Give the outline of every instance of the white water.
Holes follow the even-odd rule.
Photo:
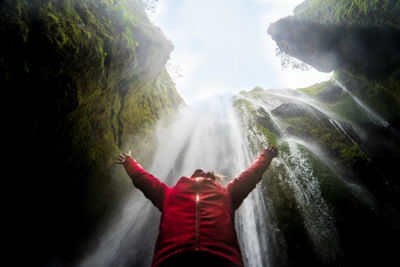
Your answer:
[[[149,172],[163,181],[169,186],[173,186],[181,176],[190,176],[195,169],[213,170],[227,177],[222,183],[225,184],[242,171],[249,167],[263,147],[270,145],[266,137],[250,122],[254,120],[254,115],[244,109],[238,114],[233,107],[231,96],[220,96],[191,107],[183,107],[174,122],[167,128],[160,128],[158,132],[158,148]],[[282,95],[272,95],[268,99],[254,99],[238,96],[249,102],[252,110],[257,111],[261,107],[267,112],[280,137],[280,142],[285,143],[289,150],[273,160],[272,168],[280,166],[285,172],[280,174],[280,178],[293,193],[297,206],[300,211],[315,252],[325,264],[332,262],[341,255],[338,235],[333,214],[322,195],[318,179],[315,175],[308,157],[303,154],[303,147],[319,156],[323,162],[328,161],[314,144],[288,136],[271,112],[274,108],[285,102]],[[114,219],[109,228],[98,240],[98,245],[79,265],[80,267],[139,266],[150,266],[159,223],[160,213],[137,189],[127,202],[120,216]],[[278,250],[284,246],[275,225],[271,221],[267,206],[259,184],[243,203],[235,215],[236,227],[245,264],[249,267],[268,266],[281,266],[286,252]],[[337,119],[329,116],[331,123],[337,131],[341,132],[354,142]],[[345,182],[353,191],[357,191],[360,196],[369,196],[364,189],[354,184]],[[307,99],[301,98],[301,102],[313,107],[313,103],[305,103]],[[373,199],[369,205],[373,206]],[[294,102],[294,98],[289,97]]]
[[[299,149],[299,145],[313,146],[302,140],[298,140],[288,136],[279,124],[278,119],[269,111],[275,108],[280,103],[273,97],[261,100],[263,101],[240,96],[252,104],[254,110],[258,110],[258,107],[262,107],[268,114],[275,127],[281,135],[281,141],[288,143],[289,149],[289,153],[280,153],[280,157],[276,163],[285,167],[287,175],[283,179],[287,182],[294,194],[297,204],[301,211],[308,233],[316,251],[322,262],[328,263],[334,261],[341,253],[337,230],[336,230],[334,217],[326,202],[322,197],[318,180],[314,174],[311,166],[307,159]],[[281,98],[285,95],[271,94]],[[310,105],[310,103],[306,103],[304,98],[300,101]]]
[[[354,99],[354,100],[357,104],[366,114],[369,119],[375,124],[379,126],[387,128],[391,125],[380,115],[362,101],[352,93],[343,85],[338,81],[335,79],[333,79],[334,83],[338,86],[352,98]]]
[[[388,129],[392,134],[398,138],[400,138],[400,132],[390,125],[390,123],[386,120],[379,114],[348,90],[345,86],[335,79],[333,79],[334,83],[338,86],[352,98],[363,111],[369,120],[374,124],[380,127],[382,127]]]
[[[243,135],[243,131],[232,106],[231,96],[224,96],[215,98],[192,108],[185,107],[181,110],[176,121],[167,129],[159,129],[159,145],[150,172],[168,185],[173,186],[181,176],[190,176],[195,169],[213,170],[227,177],[223,183],[224,184],[250,166],[256,155],[248,149],[249,145]],[[127,202],[123,213],[100,238],[98,247],[78,265],[82,267],[135,266],[146,266],[150,264],[158,228],[153,226],[154,222],[159,223],[159,213],[141,193],[136,192]],[[236,213],[236,225],[243,256],[247,266],[255,267],[262,266],[270,266],[268,245],[271,239],[268,235],[268,218],[263,197],[258,186],[243,203]]]
[[[276,119],[270,111],[278,106],[283,103],[295,103],[300,104],[307,109],[310,114],[314,114],[315,119],[321,119],[319,114],[314,111],[318,111],[329,119],[329,121],[335,128],[340,129],[340,133],[341,132],[354,143],[356,142],[347,131],[335,114],[326,109],[319,103],[313,99],[306,95],[296,90],[290,89],[286,89],[283,94],[271,89],[267,90],[268,94],[265,94],[264,98],[257,100],[241,96],[243,98],[257,106],[263,107],[264,109],[269,115],[271,119],[274,123],[276,128],[281,134],[281,136],[284,135],[282,129]],[[357,131],[360,133],[362,130],[357,127]],[[311,109],[313,108],[316,110]]]
[[[288,180],[289,184],[294,192],[303,216],[306,227],[315,248],[318,248],[318,252],[323,262],[328,263],[336,258],[340,252],[340,248],[338,240],[338,234],[335,225],[335,221],[331,211],[326,202],[322,197],[318,181],[314,174],[310,164],[300,151],[297,143],[288,139],[287,141],[289,146],[290,154],[283,154],[284,161],[284,165],[289,175]]]

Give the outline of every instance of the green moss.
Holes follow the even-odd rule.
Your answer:
[[[266,137],[266,142],[259,142],[254,139],[251,134],[248,137],[248,141],[250,145],[252,151],[258,151],[263,148],[274,145],[279,147],[280,143],[279,139],[277,135],[277,131],[270,118],[268,114],[261,110],[255,110],[253,105],[249,101],[245,99],[239,99],[234,102],[234,106],[237,110],[241,117],[243,125],[247,125],[248,127],[247,131],[255,135],[260,135]],[[255,93],[265,91],[256,90]]]
[[[310,96],[315,99],[320,106],[326,110],[328,110],[337,116],[341,120],[345,121],[349,121],[358,125],[361,125],[367,122],[368,118],[362,115],[363,112],[353,98],[349,94],[345,93],[342,89],[338,87],[330,80],[325,82],[319,83],[309,87],[298,89],[296,89]],[[334,79],[341,80],[338,76],[337,72],[334,72]]]
[[[303,88],[296,89],[306,94],[311,96],[315,96],[320,93],[324,90],[328,82],[321,82],[323,83],[318,83],[314,85],[304,88]]]
[[[338,146],[340,149],[341,157],[344,161],[354,163],[357,161],[364,161],[368,160],[368,159],[364,153],[360,150],[358,146],[354,144],[355,145],[351,146],[342,147],[338,145]]]
[[[334,224],[340,239],[336,240],[340,245],[344,254],[339,254],[330,260],[336,263],[344,261],[358,261],[360,257],[352,254],[364,251],[370,244],[363,244],[370,237],[362,238],[363,232],[377,223],[377,214],[371,208],[371,201],[366,197],[368,193],[359,189],[354,189],[354,185],[349,184],[340,178],[325,165],[318,156],[308,151],[305,147],[299,146],[302,156],[307,162],[318,185],[319,196],[327,206],[328,213],[332,215],[330,223]],[[285,266],[308,265],[312,261],[314,266],[323,266],[318,255],[321,248],[316,248],[311,240],[304,222],[304,207],[299,206],[295,194],[302,194],[293,188],[291,179],[297,179],[287,173],[287,169],[282,164],[274,162],[264,176],[262,182],[262,190],[269,214],[269,223],[273,225],[274,229],[279,229],[275,233],[281,241],[277,245],[283,259]],[[290,156],[288,145],[283,142],[280,146],[280,154]],[[352,233],[359,235],[362,240],[352,238]],[[360,246],[364,248],[358,250]]]
[[[341,71],[336,71],[337,79],[343,84],[357,97],[373,110],[379,114],[395,126],[399,125],[400,119],[400,114],[397,112],[400,108],[400,83],[398,79],[400,69],[397,68],[382,78],[377,80],[371,80],[361,75],[356,75],[349,72]],[[357,106],[357,104],[349,103],[355,101],[351,100],[347,100],[347,106]],[[349,111],[349,108],[345,109]]]
[[[317,261],[317,257],[312,248],[312,242],[308,234],[300,208],[297,203],[294,193],[289,184],[288,178],[289,176],[283,165],[273,165],[267,171],[262,180],[262,190],[271,221],[269,223],[274,225],[275,229],[278,229],[279,237],[280,241],[275,249],[279,250],[284,266],[290,266],[308,264],[318,265]]]
[[[53,14],[49,13],[46,14],[50,17],[50,18],[54,20],[55,23],[58,23],[59,22],[58,17]]]
[[[259,151],[267,146],[272,144],[276,144],[278,138],[271,131],[257,122],[257,116],[259,116],[259,112],[255,110],[252,105],[248,100],[240,98],[234,101],[234,106],[238,113],[242,122],[242,124],[247,126],[247,131],[249,134],[247,137],[248,142],[250,147],[250,151]],[[267,143],[261,141],[261,142],[257,139],[253,138],[254,135],[259,136],[265,136]],[[263,112],[263,115],[267,115],[267,114]]]
[[[357,144],[355,144],[345,135],[330,123],[327,118],[322,117],[318,118],[310,113],[306,113],[304,116],[293,118],[278,118],[281,124],[289,134],[297,136],[303,139],[308,140],[320,145],[323,149],[325,151],[333,157],[334,161],[343,165],[351,168],[355,162],[365,161],[367,157]]]
[[[355,101],[348,95],[339,101],[332,103],[330,103],[325,105],[327,109],[332,111],[338,115],[338,117],[352,122],[355,123],[360,124],[364,123],[366,118],[363,116],[359,116],[362,112],[358,107]]]
[[[257,125],[258,128],[261,132],[268,140],[269,145],[272,145],[277,146],[278,140],[277,136],[271,132],[271,131],[264,127],[260,125]]]
[[[280,141],[279,144],[279,149],[280,153],[282,153],[289,154],[290,152],[289,144],[285,141]]]
[[[372,0],[368,1],[356,0],[330,0],[326,1],[316,0],[307,0],[294,9],[295,16],[310,21],[322,23],[352,25],[360,25],[364,26],[389,25],[398,28],[400,27],[399,10],[399,2],[395,0]]]

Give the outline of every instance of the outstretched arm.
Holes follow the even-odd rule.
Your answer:
[[[250,192],[255,188],[257,184],[261,179],[263,174],[269,166],[272,160],[277,154],[277,148],[274,146],[266,149],[261,153],[259,157],[247,170],[243,172],[236,178],[231,181],[226,187],[231,196],[232,202],[234,209],[237,209]]]
[[[166,190],[168,189],[167,185],[143,169],[131,156],[129,150],[128,154],[124,153],[119,155],[117,159],[116,163],[121,164],[124,166],[133,183],[138,189],[142,191],[145,196],[161,211],[162,211],[163,204]]]

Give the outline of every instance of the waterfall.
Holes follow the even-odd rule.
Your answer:
[[[249,167],[260,151],[250,151],[244,134],[233,107],[231,95],[224,95],[207,100],[192,107],[182,107],[175,121],[167,128],[160,128],[158,136],[158,148],[151,167],[148,171],[163,181],[169,186],[173,186],[181,176],[190,176],[195,169],[213,170],[227,178],[221,183],[225,185],[233,178]],[[159,213],[141,193],[135,192],[131,198],[127,201],[120,217],[110,224],[110,228],[100,237],[98,247],[79,264],[80,267],[131,266],[149,266],[158,229],[155,225],[159,224]],[[236,213],[236,226],[244,260],[247,266],[255,267],[270,266],[268,255],[268,244],[271,239],[268,235],[268,218],[264,199],[258,186],[246,199]]]
[[[332,125],[332,129],[344,136],[352,143],[356,142],[337,118],[300,94],[278,94],[272,91],[263,93],[264,98],[226,95],[214,97],[190,107],[185,106],[180,109],[173,123],[167,126],[158,126],[158,146],[151,166],[148,171],[171,187],[183,176],[190,176],[195,169],[213,170],[226,177],[221,183],[225,185],[251,165],[263,148],[271,145],[272,140],[256,127],[255,117],[268,115],[277,136],[276,142],[280,150],[279,155],[273,162],[263,179],[271,179],[273,174],[294,197],[294,204],[300,212],[303,223],[315,254],[323,264],[332,264],[342,256],[339,236],[334,215],[328,202],[324,197],[321,190],[321,180],[314,171],[310,156],[312,153],[325,166],[334,173],[334,168],[320,148],[309,141],[296,138],[286,133],[278,118],[273,115],[271,111],[281,104],[289,102],[301,103],[307,111],[317,120],[325,120]],[[150,266],[160,220],[160,213],[137,189],[126,202],[120,216],[113,218],[109,228],[99,239],[97,247],[80,262],[79,267],[140,266]],[[287,257],[285,250],[285,241],[276,222],[276,211],[269,210],[271,200],[261,182],[245,200],[237,211],[235,217],[236,227],[245,265],[249,267],[257,267],[266,266],[270,267],[283,266]],[[364,188],[352,182],[340,181],[357,197],[364,200],[367,206],[374,207],[374,200]],[[339,174],[335,173],[335,179],[342,180]]]
[[[335,227],[335,221],[331,211],[321,194],[318,181],[314,174],[310,164],[300,151],[297,143],[292,140],[286,139],[289,145],[290,153],[288,154],[283,154],[283,163],[289,175],[289,185],[295,193],[295,196],[303,215],[307,230],[315,247],[317,247],[323,262],[328,262],[336,258],[340,250],[337,231]]]
[[[284,153],[280,152],[280,156],[275,164],[280,165],[286,170],[285,175],[288,185],[293,192],[298,206],[301,210],[305,225],[312,242],[322,262],[327,263],[331,262],[338,257],[341,253],[339,242],[339,236],[335,224],[335,220],[331,210],[322,196],[321,193],[318,180],[314,174],[310,164],[299,148],[301,146],[306,147],[315,146],[303,140],[298,140],[288,135],[283,129],[279,123],[279,121],[270,111],[283,102],[278,101],[274,97],[285,98],[286,95],[271,93],[269,98],[261,99],[253,99],[248,97],[240,96],[240,98],[244,99],[252,104],[252,109],[256,110],[261,107],[266,111],[273,123],[274,128],[277,129],[281,137],[281,141],[287,144],[289,148],[289,153]],[[301,103],[314,106],[312,102],[306,102],[306,98],[301,98]],[[298,99],[294,99],[290,96],[286,96],[293,101],[299,101]],[[257,129],[246,129],[250,132]],[[325,115],[329,112],[323,112]],[[338,126],[341,123],[337,122]]]

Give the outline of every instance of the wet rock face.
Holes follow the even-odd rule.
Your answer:
[[[352,1],[348,0],[334,1],[311,1],[305,1],[294,10],[294,16],[283,18],[270,25],[268,32],[283,52],[308,64],[321,71],[328,72],[334,71],[336,80],[340,82],[350,92],[375,112],[383,117],[391,126],[399,131],[400,127],[400,116],[398,112],[400,105],[400,36],[399,17],[400,5],[398,1],[391,0],[373,1]],[[338,88],[330,87],[316,97],[317,99],[327,104],[333,104],[344,99],[342,94]],[[349,102],[345,107],[346,111],[353,105]]]
[[[280,136],[280,133],[273,122],[270,117],[264,109],[265,108],[260,107],[257,111],[258,116],[257,114],[255,117],[255,121],[263,127],[267,129],[271,132],[277,136]]]
[[[337,162],[341,164],[346,165],[351,169],[355,170],[354,162],[362,162],[365,160],[365,156],[358,145],[357,145],[352,141],[360,139],[350,123],[344,122],[336,122],[326,114],[307,104],[297,103],[283,103],[270,112],[278,118],[281,125],[287,135],[299,138],[317,144],[326,150],[331,156],[338,158]],[[347,151],[349,148],[353,149],[354,154],[349,155]],[[342,133],[346,131],[346,135]]]
[[[4,123],[8,128],[5,139],[7,153],[14,160],[23,150],[29,158],[23,165],[30,175],[16,173],[15,180],[22,185],[16,187],[27,189],[25,196],[29,199],[26,203],[27,218],[38,218],[31,222],[30,240],[35,240],[38,253],[33,253],[35,257],[52,258],[56,253],[62,258],[70,258],[79,243],[95,230],[106,214],[125,195],[130,187],[123,185],[125,176],[112,177],[110,173],[115,157],[120,150],[134,149],[133,154],[143,162],[151,157],[156,123],[163,114],[172,116],[182,100],[175,90],[175,86],[165,69],[165,65],[173,46],[148,19],[141,1],[133,0],[83,0],[17,1],[6,0],[0,2],[0,30],[2,38],[0,53],[0,84]],[[15,161],[7,164],[13,172],[21,166]]]
[[[278,257],[284,258],[278,262],[291,262],[283,265],[306,266],[311,263],[316,266],[347,265],[357,265],[362,261],[364,266],[372,266],[381,261],[384,255],[389,255],[390,261],[397,258],[389,239],[397,240],[392,231],[386,224],[385,220],[390,221],[394,219],[378,213],[365,202],[366,198],[360,199],[353,186],[360,182],[378,196],[381,201],[385,201],[390,192],[381,181],[381,173],[376,170],[382,166],[370,159],[357,133],[353,128],[354,124],[340,120],[331,109],[337,101],[347,102],[346,97],[340,96],[340,89],[332,82],[325,82],[302,91],[308,92],[313,101],[302,100],[294,102],[293,98],[285,99],[269,90],[247,93],[246,98],[259,101],[257,105],[245,99],[238,100],[236,107],[248,126],[249,140],[253,141],[261,133],[268,139],[268,144],[276,144],[280,152],[279,158],[284,165],[272,164],[262,181],[265,200],[271,220],[279,231],[277,236],[281,246],[271,246],[278,251]],[[319,241],[323,231],[317,230],[315,223],[312,228],[305,223],[303,211],[310,212],[315,204],[318,211],[326,210],[325,215],[333,210],[331,222],[335,222],[336,233],[325,240],[327,246],[314,246],[310,233],[314,230]],[[325,209],[316,195],[308,196],[313,190],[306,189],[303,196],[309,201],[303,202],[296,198],[297,194],[312,184],[319,184],[315,188],[321,189],[321,195],[329,208]],[[314,176],[318,180],[307,180],[294,190],[291,180],[296,172],[300,174],[292,181],[300,181],[306,177]],[[273,122],[284,133],[277,137],[268,123]],[[328,260],[319,258],[323,251],[332,251]],[[343,253],[338,253],[332,245],[338,240],[337,246]],[[364,255],[366,251],[377,253],[367,257]],[[350,106],[350,113],[357,112],[354,106]],[[320,216],[315,213],[312,217],[315,222]],[[327,219],[320,226],[326,226]],[[371,237],[371,229],[376,229]],[[276,108],[277,100],[281,104]],[[297,145],[301,150],[293,149]],[[344,110],[344,105],[337,109]],[[290,173],[286,171],[293,167]],[[375,240],[371,244],[368,240]],[[320,97],[325,100],[320,102]],[[305,203],[305,209],[301,208]],[[375,143],[380,139],[376,138]]]
[[[343,91],[340,87],[336,86],[332,85],[334,86],[327,86],[327,88],[318,94],[316,96],[317,99],[323,102],[328,103],[332,103],[336,102],[345,95]]]
[[[391,27],[375,26],[361,27],[363,26],[350,26],[308,22],[294,17],[289,17],[280,20],[270,25],[268,32],[282,51],[289,55],[297,58],[312,66],[318,70],[324,72],[329,72],[339,69],[353,70],[359,73],[367,75],[371,77],[381,77],[400,64],[400,31]]]
[[[322,25],[301,22],[293,18],[285,18],[271,24],[267,31],[282,51],[289,55],[297,58],[323,72],[329,72],[336,68],[341,64],[336,57],[335,46],[338,37],[337,33],[338,29],[331,28],[330,31],[324,31]]]
[[[270,112],[274,115],[284,118],[294,118],[303,117],[306,113],[307,112],[303,105],[298,104],[294,103],[286,103],[282,104]]]

